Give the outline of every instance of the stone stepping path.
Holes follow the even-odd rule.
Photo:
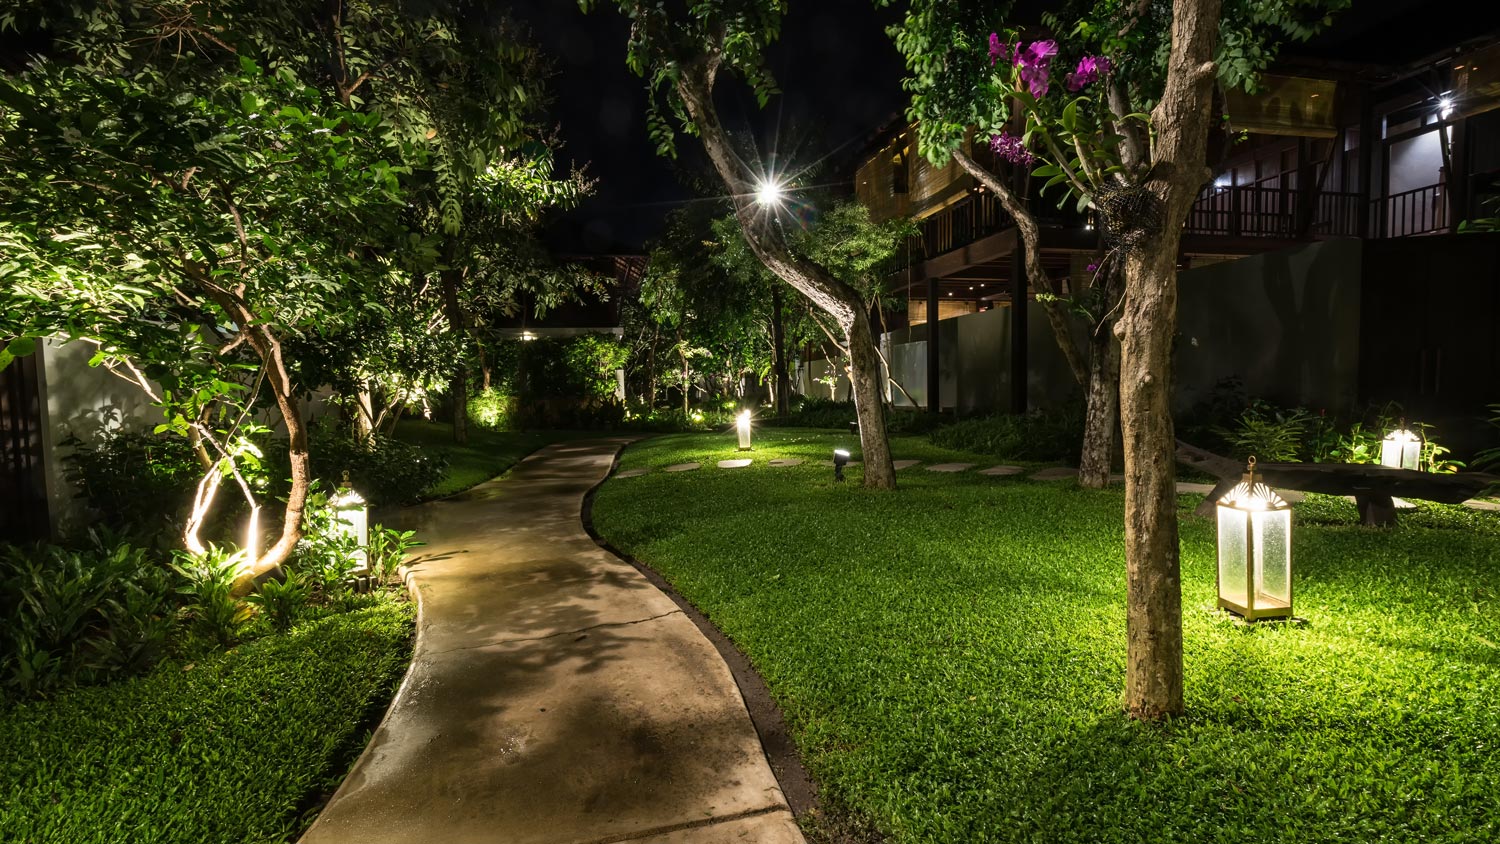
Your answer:
[[[1077,477],[1077,471],[1075,468],[1063,467],[1051,467],[1037,471],[1030,476],[1032,480],[1047,481],[1063,480]]]
[[[796,458],[778,458],[770,460],[768,465],[775,467],[789,467],[803,464],[804,460]]]
[[[664,471],[669,472],[681,472],[697,470],[701,468],[701,463],[685,463],[672,465],[665,467]]]
[[[926,470],[930,472],[949,473],[956,473],[965,471],[974,467],[977,464],[969,463],[943,463],[926,466]]]
[[[622,478],[627,478],[638,477],[649,473],[650,469],[638,468],[623,471],[616,473],[615,477]]]
[[[721,460],[716,463],[717,467],[723,469],[732,469],[748,467],[752,464],[752,459],[741,458],[739,459],[733,459]]]
[[[893,465],[894,469],[899,471],[917,465],[922,461],[906,459],[908,460],[894,460]]]
[[[1012,476],[1020,474],[1025,471],[1023,467],[1011,465],[1002,464],[978,471],[978,474],[989,476]]]

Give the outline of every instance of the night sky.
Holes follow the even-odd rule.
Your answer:
[[[560,155],[562,165],[585,164],[597,183],[595,196],[550,226],[547,238],[559,250],[593,252],[636,250],[659,232],[666,213],[695,197],[689,175],[712,176],[697,138],[679,137],[677,163],[658,156],[645,133],[646,85],[625,67],[626,21],[604,3],[592,15],[583,15],[572,0],[534,0],[513,3],[514,14],[531,28],[532,37],[553,59],[558,73],[550,85],[556,99],[550,113],[565,144]],[[854,154],[877,128],[904,109],[906,100],[900,86],[904,66],[883,27],[898,17],[889,11],[876,13],[870,0],[807,0],[793,4],[780,40],[767,54],[783,93],[760,111],[746,85],[731,77],[721,76],[717,90],[722,119],[731,131],[753,130],[764,152],[775,146],[797,165]]]

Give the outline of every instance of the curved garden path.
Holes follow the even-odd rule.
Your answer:
[[[721,842],[802,843],[729,668],[689,618],[632,566],[599,548],[581,526],[584,494],[607,474],[625,438],[560,443],[541,450],[518,465],[506,479],[489,482],[459,496],[403,511],[403,526],[417,529],[429,546],[410,574],[422,603],[413,665],[370,745],[306,835],[302,844],[406,842],[540,844],[717,844]]]

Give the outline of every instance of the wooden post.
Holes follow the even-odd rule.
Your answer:
[[[1012,256],[1011,279],[1011,413],[1022,414],[1028,410],[1028,355],[1027,312],[1029,300],[1024,244],[1018,239]]]
[[[941,412],[940,356],[940,346],[938,324],[939,290],[938,279],[929,277],[927,295],[927,405],[929,413],[936,415]]]

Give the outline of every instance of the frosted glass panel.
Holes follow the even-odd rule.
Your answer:
[[[1259,525],[1256,547],[1259,588],[1257,592],[1280,604],[1289,604],[1291,599],[1290,523],[1291,510],[1281,510],[1254,514],[1254,519]]]
[[[1247,606],[1246,583],[1246,561],[1248,517],[1246,513],[1227,507],[1218,507],[1219,585],[1220,597],[1240,606]]]

